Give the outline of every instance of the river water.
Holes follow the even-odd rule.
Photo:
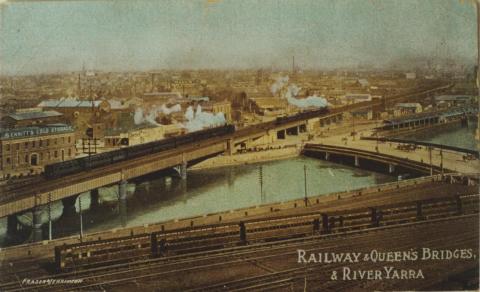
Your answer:
[[[439,130],[434,130],[426,132],[421,132],[411,135],[407,135],[403,137],[405,138],[420,141],[430,142],[439,144],[452,146],[474,150],[479,150],[480,148],[478,141],[475,138],[476,126],[473,122],[469,123],[468,127],[463,127],[457,126],[452,128]]]
[[[297,157],[289,159],[254,164],[190,171],[186,182],[175,176],[151,176],[145,181],[137,184],[129,183],[127,189],[127,199],[126,212],[120,211],[117,187],[113,186],[99,189],[100,205],[96,210],[90,210],[90,198],[88,193],[81,194],[76,202],[77,214],[69,217],[62,217],[62,202],[53,202],[50,214],[53,222],[53,238],[79,233],[80,226],[78,213],[81,200],[82,210],[82,221],[84,229],[87,233],[125,226],[135,226],[188,217],[275,202],[286,201],[305,197],[305,180],[307,196],[312,196],[353,189],[394,181],[395,177],[305,157]],[[472,149],[476,149],[477,144],[474,138],[475,128],[459,128],[425,134],[417,134],[410,138]],[[6,217],[0,220],[0,246],[6,245]],[[19,221],[26,226],[31,225],[31,212],[18,216]],[[42,220],[48,223],[48,211],[46,208],[42,214]],[[46,223],[43,234],[47,234]]]

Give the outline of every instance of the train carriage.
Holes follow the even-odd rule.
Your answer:
[[[157,153],[171,149],[186,144],[215,137],[221,136],[235,132],[235,127],[232,125],[225,125],[225,126],[207,129],[190,133],[179,137],[169,138],[157,141],[141,144],[103,153],[52,164],[45,167],[45,176],[48,178],[55,178],[76,173],[82,171],[100,167],[125,160],[141,157],[148,154]]]

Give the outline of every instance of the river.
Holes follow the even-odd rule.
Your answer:
[[[86,233],[127,226],[135,226],[188,217],[275,202],[286,201],[305,197],[305,167],[307,196],[312,196],[354,189],[394,181],[396,177],[305,157],[298,157],[289,159],[253,164],[189,171],[186,183],[175,176],[150,176],[148,180],[137,184],[128,184],[126,213],[119,210],[117,186],[99,189],[100,207],[96,210],[90,210],[90,193],[81,194],[76,202],[77,214],[82,203],[82,222]],[[477,149],[477,143],[474,138],[475,127],[462,128],[458,127],[440,132],[410,135],[411,139],[440,143],[466,148]],[[53,238],[79,233],[80,220],[78,214],[71,217],[62,217],[62,202],[52,203],[51,216],[53,222]],[[6,245],[6,218],[0,220],[0,245]],[[17,217],[25,225],[31,225],[31,212]],[[44,209],[42,216],[43,222],[48,222],[48,210]],[[44,223],[44,235],[48,231]]]

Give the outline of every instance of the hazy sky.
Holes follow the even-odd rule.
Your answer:
[[[170,68],[284,67],[291,66],[291,56],[295,54],[298,65],[304,68],[330,68],[340,66],[351,66],[360,63],[378,65],[387,64],[390,60],[413,56],[464,59],[473,63],[476,57],[476,14],[471,1],[449,0],[243,0],[153,1],[118,0],[112,1],[10,1],[0,0],[0,66],[3,74],[22,74],[63,71],[79,71],[85,62],[85,68],[103,70],[142,70]]]

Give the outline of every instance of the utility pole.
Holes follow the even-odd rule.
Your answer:
[[[434,175],[433,174],[433,170],[432,157],[432,147],[430,146],[428,146],[429,155],[430,167],[430,176]]]
[[[351,112],[352,116],[352,136],[353,136],[352,140],[355,141],[356,132],[355,131],[355,116],[354,111]]]
[[[82,211],[81,196],[78,197],[79,203],[79,210],[80,226],[80,240],[82,243],[83,237],[83,224]]]
[[[51,211],[51,193],[49,193],[48,196],[48,213],[49,229],[49,240],[52,240],[52,228]]]
[[[308,201],[307,184],[307,168],[305,164],[304,165],[304,198],[305,206],[308,206]]]
[[[259,171],[259,178],[260,190],[261,200],[263,203],[264,198],[263,193],[263,168],[260,164]]]
[[[441,148],[440,151],[440,156],[441,160],[440,165],[441,171],[442,177],[444,173],[443,162],[443,152]]]

